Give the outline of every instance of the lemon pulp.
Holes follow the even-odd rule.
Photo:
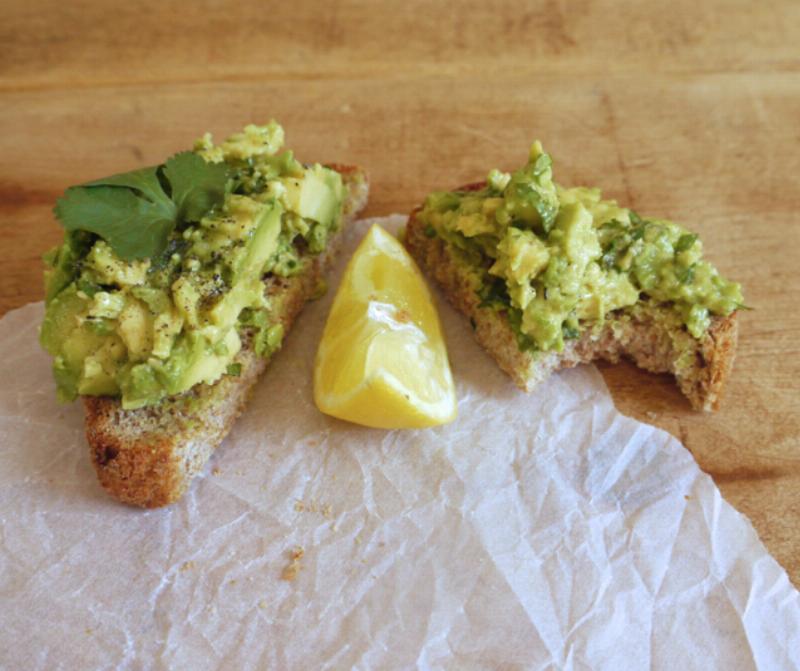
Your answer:
[[[416,265],[398,240],[377,225],[373,225],[349,261],[329,314],[317,354],[314,373],[314,398],[319,409],[326,414],[367,426],[387,429],[428,427],[452,421],[457,416],[455,391],[439,320],[428,289]]]

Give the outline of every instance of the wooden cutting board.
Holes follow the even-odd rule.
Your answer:
[[[430,190],[481,179],[492,166],[512,168],[524,162],[529,141],[538,137],[555,159],[556,178],[564,184],[593,184],[642,213],[674,218],[701,233],[707,255],[725,275],[742,282],[750,312],[742,313],[739,354],[722,410],[713,416],[693,413],[668,377],[649,375],[626,364],[601,368],[620,410],[677,435],[736,508],[748,516],[771,552],[800,586],[800,173],[800,3],[792,0],[758,3],[684,0],[636,5],[614,0],[533,3],[472,1],[451,4],[423,2],[196,3],[132,2],[110,4],[96,0],[72,3],[33,0],[0,11],[0,313],[42,298],[40,254],[61,239],[50,209],[65,186],[153,163],[188,145],[205,129],[221,136],[251,121],[281,120],[300,159],[357,163],[369,169],[373,185],[368,215],[407,212]]]

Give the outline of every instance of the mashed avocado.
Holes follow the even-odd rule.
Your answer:
[[[282,151],[283,129],[273,121],[265,126],[250,126],[215,146],[209,133],[196,143],[193,153],[178,154],[163,165],[71,188],[55,210],[67,230],[63,245],[46,255],[46,312],[40,342],[54,358],[53,369],[61,400],[71,400],[80,395],[120,395],[125,409],[154,404],[166,396],[181,393],[200,383],[212,383],[225,374],[236,374],[237,366],[233,361],[242,346],[242,337],[253,338],[257,353],[266,356],[280,346],[283,330],[262,280],[265,274],[290,276],[302,271],[307,258],[303,250],[318,254],[325,248],[329,233],[340,226],[344,189],[339,173],[319,165],[303,166],[290,151]]]
[[[727,315],[742,305],[740,285],[724,280],[713,266],[702,258],[702,245],[698,237],[678,225],[662,219],[644,218],[610,200],[602,200],[599,189],[559,187],[552,179],[552,161],[537,141],[532,147],[527,165],[510,174],[491,170],[485,187],[476,191],[436,192],[428,197],[419,215],[430,237],[440,236],[466,268],[485,306],[506,311],[522,349],[562,350],[565,338],[577,338],[584,329],[601,324],[610,311],[627,310],[645,300],[671,305],[693,338],[700,338],[710,325],[710,315]]]

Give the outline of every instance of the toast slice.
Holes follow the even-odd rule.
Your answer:
[[[121,502],[149,508],[163,506],[179,499],[225,437],[244,408],[254,385],[270,361],[256,354],[248,333],[244,333],[242,349],[234,361],[242,366],[238,376],[225,375],[213,385],[199,384],[185,393],[167,398],[157,405],[125,410],[117,398],[83,396],[86,417],[86,432],[91,458],[101,484],[106,491]],[[342,228],[331,238],[325,252],[316,256],[306,252],[301,256],[302,272],[288,278],[273,276],[264,279],[265,289],[271,300],[272,312],[282,323],[286,334],[305,303],[317,294],[320,283],[339,246],[343,228],[353,221],[366,204],[369,184],[363,171],[354,167],[329,165],[341,174],[347,190]]]
[[[693,338],[670,307],[650,301],[642,301],[631,309],[622,309],[608,315],[600,328],[586,330],[576,339],[566,341],[562,351],[524,351],[519,348],[516,336],[504,311],[484,306],[462,264],[457,262],[448,245],[442,238],[426,236],[424,224],[417,215],[422,207],[411,212],[405,235],[405,244],[421,268],[437,282],[450,303],[470,319],[477,341],[521,389],[529,391],[555,371],[600,359],[616,363],[623,357],[630,359],[639,367],[655,373],[671,373],[694,409],[708,411],[718,409],[724,386],[732,368],[737,342],[737,312],[724,317],[712,317],[711,325],[700,339]],[[470,191],[482,189],[484,182],[463,186],[457,191]]]

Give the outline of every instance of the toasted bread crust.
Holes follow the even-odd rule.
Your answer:
[[[734,360],[737,340],[737,314],[713,318],[711,326],[703,338],[696,340],[681,326],[668,319],[669,307],[652,304],[632,315],[622,311],[608,316],[601,328],[584,331],[580,338],[567,342],[562,352],[527,352],[519,349],[516,337],[504,312],[482,306],[470,278],[451,254],[447,244],[440,238],[426,236],[422,222],[417,216],[421,207],[411,213],[405,235],[406,246],[419,265],[439,284],[449,302],[470,319],[478,342],[522,390],[530,391],[554,371],[599,359],[616,362],[623,356],[632,360],[640,367],[653,372],[668,372],[674,375],[681,390],[695,409],[708,411],[718,409],[723,389]],[[483,183],[473,183],[458,190],[475,190],[483,187]]]
[[[182,496],[194,476],[200,472],[243,410],[255,384],[268,363],[268,359],[256,355],[249,340],[245,336],[242,349],[236,359],[241,365],[241,374],[235,377],[226,375],[213,385],[197,385],[186,393],[167,399],[158,405],[132,410],[122,409],[119,399],[107,397],[84,397],[87,436],[91,458],[102,487],[115,498],[125,503],[146,507],[159,507],[175,501]],[[341,231],[332,238],[326,251],[318,256],[306,256],[304,271],[290,278],[271,277],[265,280],[266,290],[275,303],[279,304],[278,315],[287,333],[307,300],[313,297],[340,244]],[[351,223],[367,201],[368,185],[363,171],[351,166],[329,165],[343,175],[348,191],[344,212],[344,225]]]

